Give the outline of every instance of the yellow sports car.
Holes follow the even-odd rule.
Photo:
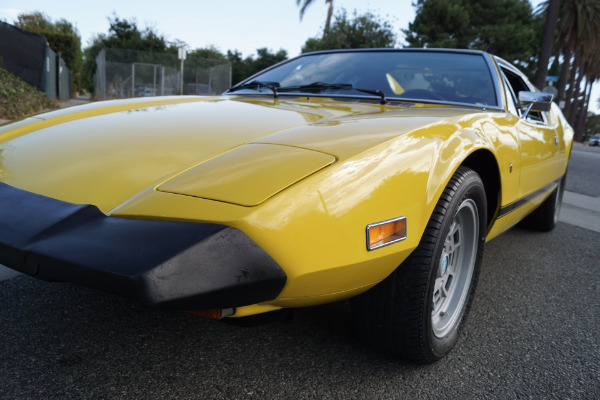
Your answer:
[[[549,94],[538,92],[518,70],[498,57],[475,51],[407,49],[366,49],[308,53],[276,65],[243,81],[218,97],[159,97],[100,102],[40,115],[0,126],[0,264],[40,279],[73,282],[135,299],[147,306],[188,310],[218,318],[239,318],[283,309],[314,305],[351,298],[354,323],[360,338],[387,352],[420,363],[434,362],[452,350],[473,297],[485,242],[524,219],[532,227],[548,231],[557,223],[573,132]]]

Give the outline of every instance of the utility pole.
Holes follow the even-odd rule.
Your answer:
[[[184,71],[184,61],[186,58],[186,51],[184,47],[180,47],[178,50],[178,57],[180,61],[181,59],[181,65],[180,78],[181,76],[180,83],[180,95],[183,95],[183,91]]]

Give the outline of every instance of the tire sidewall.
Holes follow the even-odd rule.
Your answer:
[[[426,292],[426,301],[424,309],[425,334],[431,347],[431,354],[438,359],[446,355],[455,345],[458,339],[460,330],[468,313],[475,290],[482,258],[486,232],[486,197],[484,188],[480,178],[474,171],[470,170],[462,176],[463,180],[450,200],[446,213],[448,217],[444,219],[440,227],[439,234],[433,253],[429,270],[428,282]],[[457,322],[453,328],[446,336],[439,338],[433,333],[431,314],[434,285],[439,266],[439,261],[444,245],[444,239],[447,235],[461,204],[467,199],[471,199],[476,203],[479,220],[479,228],[477,248],[477,253],[475,257],[475,263],[466,299],[459,316]]]

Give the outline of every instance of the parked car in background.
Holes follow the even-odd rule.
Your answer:
[[[540,230],[551,230],[557,224],[573,132],[549,94],[538,92],[518,69],[498,57],[480,51],[408,49],[365,49],[315,52],[284,61],[237,84],[220,97],[157,97],[101,102],[43,114],[0,127],[0,263],[40,279],[72,282],[130,297],[150,307],[189,310],[216,318],[240,318],[285,309],[351,299],[354,326],[362,340],[389,354],[420,363],[436,362],[454,347],[474,295],[485,243],[520,221]]]
[[[142,97],[149,97],[158,95],[157,91],[155,88],[146,86],[140,86],[138,87],[137,88],[137,96]]]
[[[600,146],[600,133],[598,133],[596,134],[590,138],[588,142],[589,146]]]

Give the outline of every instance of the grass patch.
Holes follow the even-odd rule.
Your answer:
[[[44,93],[28,84],[19,78],[0,67],[0,119],[19,119],[39,112],[44,110],[57,108],[56,104],[46,97]]]

